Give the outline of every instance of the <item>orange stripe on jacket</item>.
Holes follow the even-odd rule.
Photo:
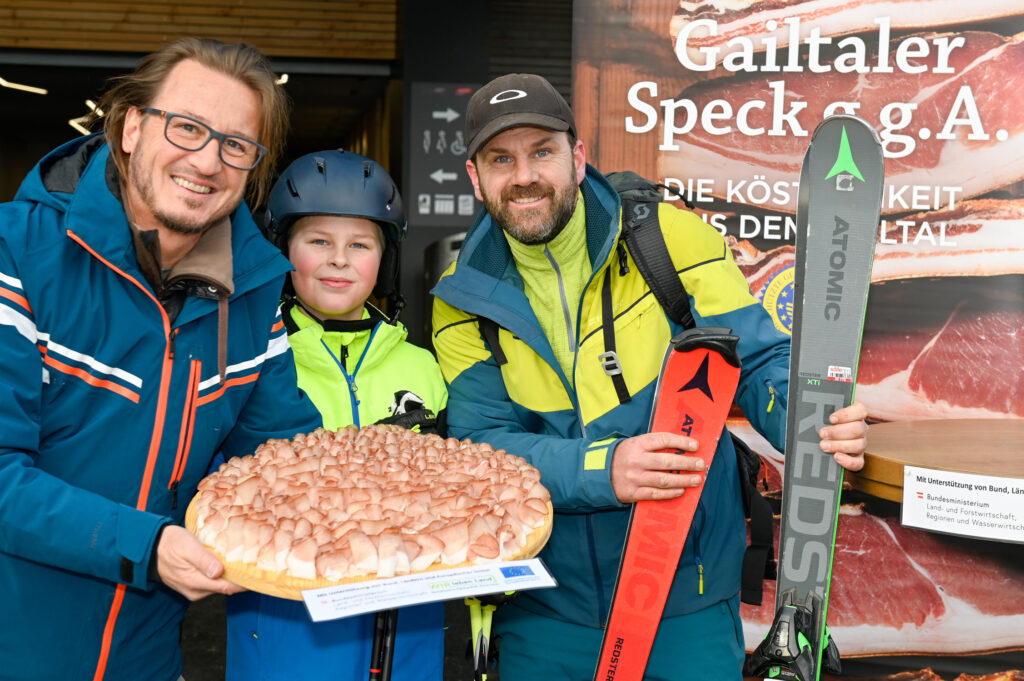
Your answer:
[[[160,445],[166,412],[171,372],[174,363],[171,358],[169,341],[165,340],[165,345],[158,400],[153,431],[143,479],[141,483],[136,509],[145,510]],[[170,339],[170,323],[167,314],[157,299],[145,286],[101,256],[72,231],[67,229],[68,236],[108,267],[133,284],[155,303],[162,317],[165,339]],[[101,653],[94,676],[94,681],[99,681],[104,676],[113,634],[114,625],[123,599],[125,585],[119,583],[104,632]]]
[[[111,647],[114,626],[121,606],[123,601],[126,585],[122,584],[117,584],[113,601],[104,629],[100,653],[96,669],[94,673],[93,681],[101,681],[104,675]]]
[[[104,388],[122,396],[130,400],[134,403],[138,404],[140,400],[140,395],[134,391],[111,381],[100,379],[79,368],[71,366],[53,358],[48,354],[44,354],[44,363],[62,372],[79,378],[87,383],[96,387]]]
[[[30,306],[26,298],[9,290],[4,288],[0,288],[0,297],[3,297],[13,301],[27,310],[31,313],[32,311]]]
[[[271,329],[271,333],[275,333],[281,329],[282,329],[284,325],[283,318],[273,325]]]
[[[197,403],[197,406],[202,406],[216,400],[223,395],[227,388],[252,382],[259,378],[260,372],[257,373],[243,377],[230,379],[224,383],[224,385],[216,391],[200,398]]]

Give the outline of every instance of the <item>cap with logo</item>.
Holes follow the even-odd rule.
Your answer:
[[[473,158],[478,150],[490,139],[504,130],[519,126],[532,126],[558,131],[570,131],[575,137],[576,128],[572,111],[565,100],[545,78],[532,74],[507,74],[491,81],[474,93],[468,104],[466,116],[466,132],[468,157]]]

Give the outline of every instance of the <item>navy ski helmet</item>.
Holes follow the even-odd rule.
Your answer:
[[[382,300],[398,291],[399,245],[408,230],[400,195],[394,182],[386,170],[374,160],[358,154],[339,149],[311,153],[295,159],[281,175],[270,193],[264,223],[266,236],[287,255],[289,232],[295,221],[304,216],[327,215],[367,218],[380,226],[385,238],[384,250],[373,295]]]

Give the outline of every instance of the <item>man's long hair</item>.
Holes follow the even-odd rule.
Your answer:
[[[246,43],[226,44],[216,40],[190,37],[178,40],[143,58],[134,72],[114,79],[115,85],[104,95],[97,108],[104,113],[104,131],[114,161],[124,182],[128,176],[128,154],[121,149],[121,141],[126,115],[130,109],[150,106],[171,70],[183,60],[190,59],[206,67],[236,79],[256,92],[262,100],[258,141],[268,149],[266,156],[250,174],[248,192],[251,209],[261,205],[269,193],[276,163],[282,152],[288,127],[289,103],[287,96],[278,84],[267,57]]]

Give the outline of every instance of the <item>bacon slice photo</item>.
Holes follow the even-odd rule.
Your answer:
[[[1015,235],[1024,214],[1024,201],[984,199],[964,202],[953,209],[917,214],[887,223],[876,250],[857,380],[857,395],[868,407],[871,420],[896,421],[942,418],[1024,418],[1024,333],[1024,254]],[[787,244],[762,252],[747,240],[727,239],[736,262],[747,278],[753,293],[777,320],[785,317],[783,286],[792,281],[793,247]]]
[[[912,278],[952,276],[992,276],[1024,272],[1024,244],[1019,237],[1021,224],[1024,219],[1024,199],[980,199],[960,202],[951,208],[911,215],[886,221],[877,243],[872,274],[872,282]]]
[[[949,537],[901,526],[898,518],[877,516],[856,505],[844,505],[840,511],[828,615],[830,629],[844,657],[927,654],[975,654],[1024,649],[1024,574],[1016,557],[1019,551],[1007,555],[1002,546],[989,542]],[[746,646],[751,651],[763,638],[774,617],[775,581],[765,581],[763,606],[740,605]],[[776,519],[776,546],[778,541],[778,523]]]
[[[521,458],[485,444],[421,434],[393,425],[372,425],[361,429],[351,426],[334,432],[322,429],[287,440],[275,439],[262,444],[251,456],[232,458],[203,480],[186,513],[186,526],[225,563],[225,577],[236,584],[270,595],[299,600],[303,590],[343,583],[491,562],[533,557],[550,536],[553,514],[548,490],[541,484],[539,471]]]
[[[1024,344],[1024,275],[1006,275],[997,277],[947,277],[883,282],[872,286],[858,372],[857,396],[868,406],[871,419],[889,421],[946,418],[1024,418]]]

